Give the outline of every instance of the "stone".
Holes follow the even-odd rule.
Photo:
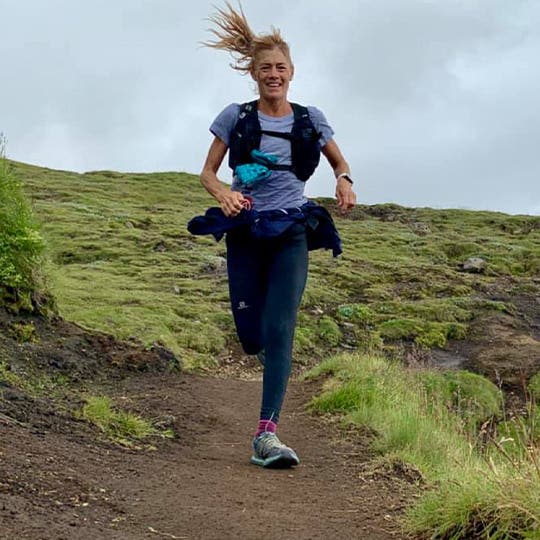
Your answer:
[[[471,257],[465,261],[462,265],[462,271],[472,273],[484,273],[487,266],[487,262],[483,259],[479,257]]]

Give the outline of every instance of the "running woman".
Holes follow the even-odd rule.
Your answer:
[[[209,128],[214,137],[200,176],[201,184],[218,202],[221,207],[209,209],[205,215],[193,219],[187,228],[194,234],[214,234],[218,240],[226,232],[227,261],[231,306],[239,339],[246,353],[257,355],[264,367],[260,419],[254,434],[252,463],[266,468],[285,468],[298,465],[300,461],[294,450],[281,442],[276,433],[291,370],[293,343],[297,314],[306,282],[308,267],[308,249],[332,248],[335,256],[341,252],[340,240],[328,211],[304,197],[305,183],[315,170],[322,152],[332,169],[336,180],[336,197],[339,208],[346,212],[355,206],[356,200],[349,167],[333,137],[333,130],[320,110],[312,106],[305,107],[288,101],[288,91],[295,72],[289,48],[277,28],[268,33],[257,35],[252,31],[241,8],[238,12],[226,2],[226,9],[221,9],[209,19],[215,26],[211,31],[217,39],[204,44],[231,53],[236,60],[234,69],[251,76],[257,86],[259,99],[250,103],[232,103],[219,113]],[[228,151],[233,177],[232,186],[222,183],[216,175]]]

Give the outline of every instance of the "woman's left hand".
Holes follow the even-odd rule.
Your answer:
[[[349,211],[356,205],[356,195],[352,188],[352,183],[344,177],[340,177],[340,174],[346,173],[349,174],[350,169],[348,164],[344,158],[335,140],[331,139],[322,149],[322,152],[327,159],[337,179],[336,191],[335,194],[339,208],[344,212]]]
[[[335,194],[339,208],[343,211],[350,211],[356,204],[356,195],[352,188],[352,184],[344,178],[339,178],[337,181],[336,190]]]

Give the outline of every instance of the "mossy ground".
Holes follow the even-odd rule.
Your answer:
[[[216,203],[200,185],[196,176],[171,172],[144,174],[101,171],[79,174],[12,163],[13,171],[23,180],[47,240],[51,261],[52,288],[62,315],[88,327],[108,331],[121,338],[136,336],[146,344],[163,343],[193,367],[215,366],[235,339],[224,268],[219,262],[226,248],[209,237],[192,237],[186,230],[187,221]],[[389,204],[357,207],[348,217],[333,212],[346,249],[340,259],[333,259],[329,252],[312,252],[308,282],[301,311],[295,346],[297,361],[307,362],[343,348],[370,348],[409,342],[420,348],[443,347],[451,340],[466,338],[470,323],[481,313],[513,309],[507,302],[488,301],[486,291],[506,278],[510,289],[540,291],[540,284],[535,280],[540,268],[540,217],[457,210],[409,209]],[[483,257],[488,263],[484,274],[461,273],[460,266],[469,256]],[[322,199],[321,203],[334,210],[334,201]]]

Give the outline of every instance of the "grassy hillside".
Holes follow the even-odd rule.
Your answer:
[[[136,336],[147,344],[159,342],[174,350],[190,366],[207,366],[228,355],[236,340],[228,307],[223,243],[217,243],[210,237],[192,237],[186,230],[187,221],[215,203],[193,175],[178,173],[132,174],[101,171],[80,174],[13,163],[14,173],[23,180],[41,224],[51,258],[52,287],[62,315],[83,325],[113,333],[119,337]],[[513,299],[525,293],[530,296],[540,295],[540,217],[457,210],[407,209],[396,205],[360,206],[345,218],[333,211],[344,242],[344,255],[334,260],[329,252],[314,252],[295,345],[297,360],[303,363],[341,349],[406,346],[409,352],[434,347],[444,348],[448,341],[471,337],[471,325],[490,316],[517,316]],[[481,257],[488,263],[484,274],[461,273],[460,265],[470,256]],[[320,202],[332,208],[331,199]]]

